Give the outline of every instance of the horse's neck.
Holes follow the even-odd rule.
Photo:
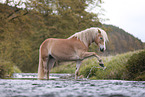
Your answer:
[[[84,32],[79,32],[69,37],[68,39],[74,38],[78,39],[86,45],[86,47],[89,47],[91,44],[92,43],[94,42],[94,36],[96,36],[96,33],[93,33],[93,31],[88,30]]]
[[[70,39],[82,42],[85,46],[86,46],[87,50],[92,43],[93,42],[95,41],[89,42],[91,41],[84,42],[77,38],[78,37],[72,37],[74,38],[70,38]]]
[[[88,47],[95,41],[92,37],[91,39],[88,39],[83,43]]]
[[[88,42],[87,46],[89,49],[89,46],[95,41],[93,40],[89,42]]]

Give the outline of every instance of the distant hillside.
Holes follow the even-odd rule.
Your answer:
[[[122,29],[118,27],[111,25],[103,25],[105,28],[108,34],[109,38],[109,42],[107,44],[107,52],[105,53],[113,54],[120,53],[129,52],[127,51],[132,51],[140,49],[143,49],[144,47],[142,41],[137,38],[136,38],[132,35],[126,32]]]
[[[106,47],[107,45],[107,49],[104,53],[100,53],[100,55],[106,55],[115,54],[122,53],[130,51],[138,50],[139,49],[143,49],[144,47],[144,43],[140,40],[137,38],[136,38],[132,35],[126,32],[122,29],[118,27],[111,25],[102,24],[104,25],[100,26],[102,28],[107,32],[109,40],[109,42],[107,42]],[[90,51],[94,51],[99,53],[98,50],[99,48],[95,45],[93,44],[92,46],[91,44]]]

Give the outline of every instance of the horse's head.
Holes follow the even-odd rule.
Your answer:
[[[98,33],[95,39],[95,43],[99,46],[101,52],[104,52],[106,49],[105,42],[106,38],[105,40],[100,30],[98,28]]]

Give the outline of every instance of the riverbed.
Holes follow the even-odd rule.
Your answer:
[[[73,78],[71,79],[63,79],[63,76],[70,76],[70,74],[51,74],[50,78],[52,79],[48,80],[37,80],[37,74],[33,73],[34,74],[29,73],[25,74],[25,73],[21,74],[15,74],[13,78],[11,79],[0,79],[0,97],[145,97],[145,81],[134,81],[114,80],[92,80],[86,79],[74,80]],[[27,76],[27,77],[25,76],[26,74]]]

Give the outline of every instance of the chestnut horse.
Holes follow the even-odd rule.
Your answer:
[[[82,60],[86,58],[88,58],[94,56],[98,59],[99,63],[99,65],[105,68],[103,64],[103,62],[101,58],[94,52],[88,52],[88,47],[89,47],[91,43],[95,42],[100,48],[100,52],[101,50],[102,52],[106,49],[105,44],[106,41],[108,41],[108,39],[107,35],[105,31],[99,28],[95,27],[91,27],[83,31],[76,33],[68,38],[67,39],[63,39],[49,38],[44,41],[40,46],[39,53],[39,60],[38,75],[38,79],[49,79],[49,73],[51,69],[54,65],[56,61],[76,61],[76,64],[75,79],[79,78],[77,77],[78,75],[79,69],[81,65]]]

